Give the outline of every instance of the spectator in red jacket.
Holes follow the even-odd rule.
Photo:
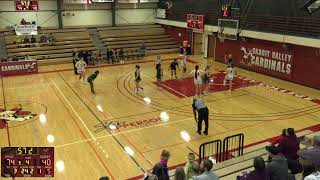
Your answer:
[[[283,129],[282,132],[282,134],[271,144],[278,145],[279,143],[280,142],[284,139],[282,138],[285,138],[286,137],[287,129]]]
[[[296,160],[300,157],[297,154],[300,148],[300,143],[295,133],[293,128],[288,128],[287,131],[287,136],[282,139],[279,143],[278,148],[279,146],[280,151],[287,159]]]

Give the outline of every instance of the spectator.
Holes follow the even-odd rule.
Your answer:
[[[295,133],[293,128],[288,128],[287,131],[287,136],[283,138],[282,139],[279,143],[278,147],[280,150],[280,151],[287,159],[296,160],[298,159],[298,157],[297,153],[300,148],[300,143]]]
[[[78,58],[84,58],[84,51],[80,51],[78,54]]]
[[[186,179],[190,179],[194,176],[199,174],[198,173],[199,167],[197,170],[196,167],[200,165],[195,161],[195,157],[194,153],[189,153],[188,156],[188,161],[185,166],[184,168],[186,175]]]
[[[24,60],[29,61],[27,60],[32,60],[32,58],[28,55],[30,54],[26,54],[26,55]]]
[[[145,180],[158,180],[158,177],[156,175],[152,174],[148,174],[144,179]]]
[[[175,180],[186,180],[186,176],[183,168],[182,167],[178,167],[175,172],[174,179]]]
[[[164,166],[160,163],[158,163],[153,167],[152,174],[157,176],[158,180],[170,180],[166,178]]]
[[[204,159],[201,163],[200,168],[202,168],[204,171],[201,175],[193,177],[194,180],[217,180],[219,179],[217,175],[212,172],[211,173],[212,166],[213,168],[213,163],[212,161],[208,159]]]
[[[287,129],[283,129],[282,132],[282,134],[271,144],[278,145],[281,140],[282,142],[282,139],[286,137],[286,135]]]
[[[279,142],[278,148],[279,148],[281,153],[284,155],[287,160],[288,164],[288,167],[292,174],[297,174],[302,172],[302,167],[298,160],[299,155],[298,157],[297,153],[300,148],[300,143],[297,137],[296,136],[293,128],[288,128],[286,131],[287,136],[286,136],[280,141]]]
[[[186,46],[186,51],[187,55],[191,55],[192,54],[191,51],[191,45],[189,43],[187,47]]]
[[[123,61],[125,60],[124,51],[122,47],[119,51],[119,55],[120,63],[122,64],[126,63]]]
[[[27,22],[23,17],[20,22],[20,25],[27,25]]]
[[[248,174],[247,175],[239,176],[238,177],[239,180],[270,180],[270,178],[267,169],[266,170],[264,159],[261,157],[255,157],[254,160],[253,164],[254,168],[254,171],[252,171]]]
[[[107,54],[109,54],[108,58],[108,62],[109,64],[111,59],[111,63],[114,64],[114,54],[113,49],[109,49],[109,53]]]
[[[44,35],[46,34],[42,34],[40,37],[40,43],[46,44],[47,42],[47,37]]]
[[[83,58],[87,65],[89,64],[89,56],[90,56],[88,51],[84,51],[83,54]]]
[[[180,44],[179,49],[178,51],[180,55],[183,55],[184,54],[184,50],[182,44],[181,46]]]
[[[144,57],[146,54],[147,49],[144,43],[145,42],[142,42],[139,49],[140,53],[140,56]]]
[[[36,43],[36,39],[34,35],[32,35],[31,40],[32,45],[33,44]]]
[[[155,61],[156,66],[157,64],[161,64],[161,57],[162,56],[158,55]]]
[[[19,61],[19,58],[15,55],[13,56],[11,61]]]
[[[54,35],[52,34],[54,33],[50,33],[49,37],[48,38],[49,43],[52,45],[55,43],[56,39]]]
[[[300,158],[300,161],[303,166],[308,165],[313,165],[318,168],[320,168],[320,135],[313,137],[313,146],[312,148],[299,150],[297,153]]]
[[[163,166],[164,170],[165,180],[169,180],[169,175],[168,168],[167,164],[170,157],[170,152],[166,150],[163,150],[160,157],[160,161],[159,163]]]
[[[267,166],[270,178],[270,180],[287,180],[289,179],[288,168],[287,160],[281,155],[280,154],[280,150],[278,147],[271,145],[272,146],[267,146],[266,149],[268,152],[271,159],[268,164]]]
[[[77,49],[74,49],[72,54],[73,58],[73,62],[74,72],[77,76],[78,73],[76,68],[75,65],[79,59],[79,58],[78,54]]]
[[[25,44],[30,43],[30,40],[28,36],[25,36],[24,41]]]

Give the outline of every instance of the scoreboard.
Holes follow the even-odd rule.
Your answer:
[[[39,9],[38,4],[38,0],[16,0],[16,11],[38,11]]]
[[[54,147],[5,147],[1,149],[1,177],[54,177]]]
[[[204,15],[203,15],[187,14],[187,27],[190,28],[200,30],[202,30],[203,32],[204,28]]]

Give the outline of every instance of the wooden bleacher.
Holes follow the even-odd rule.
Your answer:
[[[147,49],[147,54],[151,54],[170,53],[177,52],[178,46],[176,42],[166,34],[164,29],[160,25],[152,24],[146,25],[133,25],[129,26],[107,27],[101,27],[97,28],[100,33],[100,37],[103,42],[108,48],[115,49],[123,48],[126,51],[131,51],[138,50],[143,41]]]
[[[7,32],[5,38],[7,51],[8,53],[8,57],[11,57],[15,55],[19,57],[23,57],[28,54],[32,58],[37,60],[41,60],[40,62],[48,61],[53,62],[53,61],[58,62],[71,62],[72,58],[72,52],[75,48],[79,51],[86,50],[90,50],[96,53],[97,49],[91,40],[89,34],[85,28],[70,28],[68,29],[41,29],[36,37],[38,42],[41,35],[45,34],[46,35],[52,32],[56,39],[55,45],[46,45],[38,43],[30,47],[26,47],[22,44],[15,44],[16,39],[17,39],[16,35],[11,32]]]

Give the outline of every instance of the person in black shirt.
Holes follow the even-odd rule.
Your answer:
[[[142,91],[143,89],[140,85],[141,78],[140,71],[140,67],[141,66],[137,65],[135,67],[136,71],[135,69],[135,75],[134,73],[135,77],[135,84],[136,86],[134,92],[135,93],[139,94],[141,89]]]
[[[119,51],[119,59],[121,64],[124,64],[125,57],[124,56],[124,51],[122,47]]]
[[[99,75],[99,71],[98,70],[96,71],[87,78],[87,81],[90,85],[91,93],[94,94],[95,94],[93,82],[97,77]]]
[[[177,78],[176,68],[177,66],[179,70],[180,70],[177,60],[178,59],[174,59],[171,63],[169,68],[171,69],[171,77],[172,79],[174,74],[175,78]]]

